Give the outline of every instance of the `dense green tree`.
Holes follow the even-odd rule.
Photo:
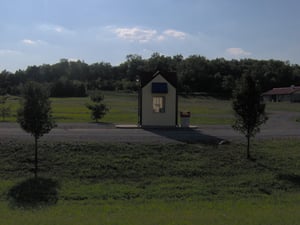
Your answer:
[[[91,109],[91,118],[96,121],[97,124],[98,122],[98,120],[102,118],[109,110],[107,106],[103,103],[104,97],[101,93],[102,92],[96,91],[92,91],[90,94],[90,98],[93,103],[90,103],[86,104],[86,106],[90,111]]]
[[[260,88],[257,82],[251,74],[247,73],[242,76],[242,78],[238,83],[234,92],[232,105],[234,112],[235,117],[233,125],[234,129],[240,132],[246,137],[247,141],[247,158],[251,158],[250,151],[250,139],[256,135],[260,130],[260,126],[267,121],[267,117],[265,111],[265,104],[262,103],[261,94]]]
[[[5,118],[9,116],[11,111],[10,107],[11,106],[7,105],[8,96],[0,96],[0,116],[2,117],[2,121],[5,121]]]
[[[208,61],[205,57],[194,55],[185,59],[182,63],[181,67],[181,71],[179,79],[183,87],[188,88],[188,90],[182,90],[187,92],[189,91],[196,92],[208,92],[211,85],[210,76]]]
[[[21,106],[18,112],[17,116],[17,120],[20,125],[22,129],[29,133],[34,137],[35,145],[35,159],[34,163],[35,167],[34,172],[35,178],[37,178],[38,170],[38,139],[44,135],[44,134],[49,133],[51,129],[55,127],[55,123],[52,115],[51,108],[51,103],[49,99],[49,95],[47,91],[41,84],[34,82],[30,82],[25,85],[23,92],[23,98],[21,102]]]
[[[11,89],[13,85],[12,82],[11,78],[13,75],[13,74],[6,70],[3,70],[0,74],[0,95],[10,94],[11,93]]]
[[[125,74],[126,72],[126,77],[129,81],[134,82],[135,82],[138,77],[140,76],[143,71],[145,71],[145,62],[140,55],[132,54],[126,56],[126,62],[124,63],[126,67],[125,67],[126,69]]]
[[[83,97],[87,96],[85,85],[85,84],[80,81],[74,80],[69,80],[69,79],[65,77],[61,77],[60,79],[52,83],[51,87],[50,88],[50,93],[51,97]]]
[[[161,71],[162,73],[167,72],[173,72],[177,70],[177,66],[180,62],[180,56],[177,55],[175,58],[173,58],[169,56],[160,55],[160,54],[156,52],[155,54],[154,52],[148,60],[145,60],[145,66],[144,70],[148,72],[153,72],[153,74],[157,70]]]

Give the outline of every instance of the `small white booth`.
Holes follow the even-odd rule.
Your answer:
[[[139,94],[139,125],[143,127],[176,127],[178,124],[178,109],[177,84],[177,78],[176,73],[162,73],[158,70],[155,74],[150,74],[144,73],[140,78],[141,86]]]

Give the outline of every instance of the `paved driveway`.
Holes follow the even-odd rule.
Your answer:
[[[113,124],[77,123],[63,123],[61,124],[43,137],[42,140],[58,141],[70,141],[74,142],[78,141],[101,142],[155,143],[166,143],[187,142],[218,143],[222,140],[239,140],[243,139],[243,136],[232,129],[230,125],[204,126],[200,125],[195,129],[183,129],[179,128],[175,129],[117,129]],[[297,113],[281,112],[273,112],[266,124],[262,126],[262,130],[257,136],[257,138],[273,138],[300,137],[300,124],[295,121],[298,115]],[[26,140],[32,138],[32,137],[21,129],[17,123],[0,123],[0,139],[11,139]]]

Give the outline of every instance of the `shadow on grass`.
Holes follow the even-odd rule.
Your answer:
[[[294,184],[295,185],[300,186],[300,176],[295,174],[279,174],[278,177],[278,179],[288,181]]]
[[[17,184],[11,188],[8,192],[7,197],[12,207],[25,208],[37,208],[43,206],[48,206],[56,204],[58,200],[58,191],[59,186],[57,181],[51,179],[43,178],[31,178]]]

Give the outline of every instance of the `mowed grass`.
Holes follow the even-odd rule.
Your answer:
[[[119,124],[137,124],[138,118],[138,98],[136,94],[127,93],[109,92],[104,92],[104,103],[109,107],[109,111],[105,117],[101,119],[101,122]],[[90,115],[90,111],[86,108],[86,104],[91,102],[89,98],[85,97],[86,98],[51,98],[52,105],[52,109],[55,120],[60,123],[63,122],[93,122]],[[7,104],[11,107],[11,116],[6,118],[5,121],[10,122],[16,122],[17,111],[20,106],[20,97],[10,97]]]
[[[233,112],[231,106],[231,101],[217,99],[210,97],[196,96],[179,96],[179,104],[178,102],[179,112],[191,112],[190,123],[196,125],[227,125],[232,123],[233,117]],[[116,124],[138,124],[138,97],[136,93],[110,92],[102,92],[105,98],[104,103],[108,106],[110,110],[105,117],[101,119],[101,122]],[[87,98],[52,98],[52,107],[54,116],[57,122],[93,122],[90,116],[90,112],[85,105],[91,101]],[[282,102],[278,103],[267,103],[266,112],[277,111],[300,112],[300,104],[297,103]],[[16,122],[16,113],[19,106],[19,97],[10,97],[8,103],[11,107],[12,115],[5,120],[11,122]],[[180,115],[179,117],[179,124],[180,122]]]
[[[223,101],[212,98],[198,97],[179,97],[179,112],[181,111],[186,112],[187,111],[191,112],[191,124],[230,124],[232,119],[231,106],[230,101]],[[101,122],[117,124],[138,124],[138,97],[136,93],[103,92],[105,98],[104,102],[109,107],[109,111],[105,117],[101,119]],[[51,98],[53,114],[57,122],[93,122],[90,117],[90,112],[85,105],[91,101],[87,98]],[[19,97],[10,97],[8,103],[11,107],[12,115],[5,120],[14,123],[16,120],[17,109],[19,108]]]
[[[191,124],[202,125],[224,125],[232,123],[233,115],[231,106],[231,102],[228,100],[221,100],[209,97],[200,97],[202,96],[194,97],[186,97],[180,96],[178,104],[179,108],[179,111],[186,112],[186,111],[191,112],[191,116],[190,120]]]
[[[164,202],[160,201],[138,202],[128,201],[130,202],[119,202],[95,204],[81,204],[60,202],[57,206],[40,210],[29,211],[19,210],[12,210],[5,205],[0,203],[0,208],[1,212],[0,219],[0,224],[11,225],[51,225],[55,224],[64,225],[97,225],[101,224],[110,225],[175,225],[254,225],[298,225],[300,220],[299,209],[299,196],[288,196],[285,200],[281,199],[246,200],[234,201],[204,202],[188,202],[184,201],[178,202]]]
[[[15,183],[32,176],[33,160],[33,145],[27,142],[1,141],[0,146],[0,224],[121,224],[258,224],[298,224],[300,219],[300,157],[299,146],[300,140],[290,139],[288,140],[271,140],[254,143],[252,151],[255,160],[247,160],[245,156],[245,146],[241,144],[234,144],[219,146],[212,146],[197,144],[170,144],[166,145],[118,144],[72,143],[55,143],[41,142],[39,154],[40,160],[40,175],[57,180],[60,184],[58,205],[32,210],[14,209],[10,208],[6,199],[6,193]]]
[[[293,103],[289,102],[267,102],[266,106],[266,110],[269,111],[278,111],[295,112],[300,112],[300,103],[298,102]]]

